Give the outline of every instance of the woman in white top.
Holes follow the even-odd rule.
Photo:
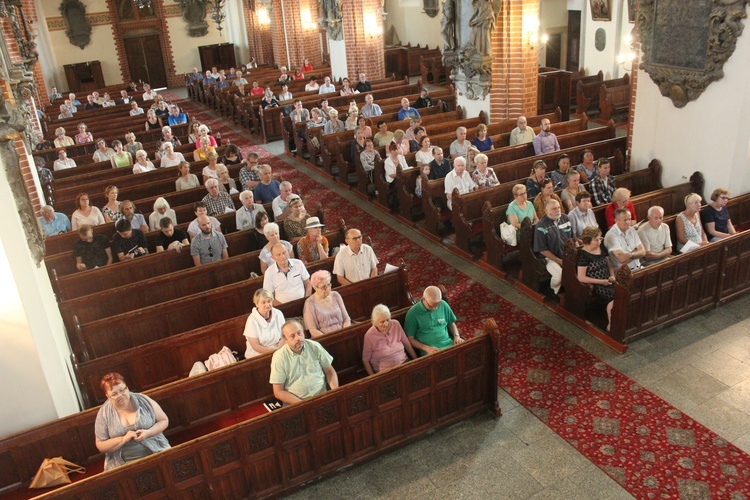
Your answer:
[[[406,139],[404,130],[399,129],[394,132],[392,142],[399,146],[401,155],[404,155],[410,152],[410,146],[409,141]]]
[[[417,163],[417,167],[421,167],[425,165],[429,165],[433,159],[433,155],[432,150],[430,139],[428,136],[423,136],[421,140],[420,146],[421,146],[420,150],[416,152],[415,157]]]
[[[218,173],[218,154],[214,151],[210,151],[206,153],[206,160],[208,161],[208,165],[202,169],[203,182],[204,184],[210,179],[214,179],[219,180]]]
[[[291,243],[281,240],[278,224],[269,222],[263,227],[263,232],[268,242],[261,251],[259,255],[261,273],[264,273],[275,262],[272,257],[271,252],[271,248],[277,243],[281,242],[287,249],[290,256],[294,255]]]
[[[115,152],[112,148],[107,147],[105,139],[99,138],[101,139],[97,139],[96,144],[98,149],[94,152],[93,157],[93,162],[101,162],[110,161]]]
[[[53,170],[56,171],[68,169],[77,167],[76,162],[72,159],[67,158],[67,153],[65,149],[58,149],[58,160],[55,160],[53,166]]]
[[[161,158],[160,163],[160,168],[164,168],[176,166],[185,160],[185,159],[182,153],[174,151],[174,146],[172,142],[167,141],[162,144],[162,150],[164,153]]]
[[[404,170],[411,168],[406,162],[404,157],[401,153],[399,146],[395,142],[391,142],[388,148],[389,156],[385,159],[384,164],[386,179],[389,184],[393,182],[397,174],[397,165],[401,166],[403,171]]]
[[[174,210],[170,208],[169,204],[165,198],[160,197],[155,200],[152,213],[149,216],[149,230],[152,231],[160,230],[160,222],[162,218],[169,217],[174,225],[177,225],[176,215]]]
[[[288,89],[288,85],[284,84],[283,86],[282,84],[282,90],[278,96],[278,100],[281,101],[291,100],[293,99],[293,95]]]
[[[198,187],[200,184],[198,179],[195,174],[190,173],[190,166],[187,161],[183,161],[178,165],[179,174],[177,179],[175,182],[176,191],[180,192],[179,191],[191,189]]]
[[[87,224],[93,226],[104,224],[105,220],[101,211],[96,207],[90,205],[89,195],[81,192],[76,198],[76,206],[79,208],[71,215],[71,222],[72,230],[76,230],[82,225]]]
[[[255,291],[253,299],[255,306],[248,317],[243,334],[246,338],[246,346],[245,359],[260,355],[273,352],[285,344],[281,329],[285,321],[283,314],[277,309],[273,307],[273,295],[268,291],[262,288]]]
[[[140,150],[136,152],[136,162],[133,167],[133,173],[136,174],[144,173],[155,170],[153,163],[147,158],[147,154],[145,150]]]

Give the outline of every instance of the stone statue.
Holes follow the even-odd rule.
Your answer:
[[[443,16],[441,20],[441,35],[443,43],[443,52],[455,51],[456,47],[456,31],[455,27],[456,19],[456,9],[455,0],[445,0],[443,3]]]
[[[322,9],[322,13],[321,24],[326,26],[329,38],[332,40],[338,41],[343,40],[343,17],[341,4],[341,0],[320,0],[320,4]]]
[[[189,37],[202,37],[208,34],[208,24],[205,20],[206,14],[206,2],[198,0],[180,0],[179,3],[181,10],[183,20],[186,24],[186,31]]]
[[[471,29],[469,42],[481,56],[491,56],[491,36],[495,26],[495,15],[492,4],[490,0],[474,0],[475,12],[469,22]]]

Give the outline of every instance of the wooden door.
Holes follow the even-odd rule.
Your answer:
[[[148,35],[148,36],[125,38],[124,43],[131,79],[150,84],[152,88],[161,88],[167,86],[166,74],[160,41],[158,35]]]
[[[579,71],[580,57],[581,23],[581,11],[568,10],[568,26],[567,49],[567,59],[566,70],[573,72]]]
[[[546,47],[546,51],[545,66],[561,69],[561,49],[562,37],[560,33],[550,35]]]

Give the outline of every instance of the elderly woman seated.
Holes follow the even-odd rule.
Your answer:
[[[331,272],[324,270],[320,270],[311,275],[311,284],[314,292],[305,302],[303,313],[305,324],[313,339],[317,339],[325,334],[351,326],[351,321],[339,292],[331,291]]]
[[[400,365],[410,359],[416,359],[417,355],[402,327],[398,321],[392,320],[390,310],[384,304],[378,304],[373,309],[371,316],[372,327],[365,333],[362,358],[365,369],[369,375],[385,369]]]
[[[272,256],[271,250],[274,245],[280,242],[285,246],[290,256],[293,255],[293,248],[290,242],[280,240],[280,229],[277,223],[267,223],[263,229],[264,234],[268,242],[261,251],[259,255],[261,273],[265,273],[268,268],[275,263]]]
[[[55,137],[54,144],[56,148],[61,148],[74,145],[74,139],[66,135],[66,130],[62,127],[58,127],[55,131]]]
[[[328,240],[322,234],[322,228],[325,226],[320,222],[318,217],[311,217],[307,219],[305,228],[308,233],[297,242],[297,254],[300,260],[307,264],[328,258],[329,246]]]
[[[149,216],[149,231],[155,231],[160,230],[160,222],[162,218],[169,217],[175,226],[178,223],[175,211],[171,209],[169,204],[164,197],[160,197],[155,200],[152,213]]]
[[[627,209],[631,215],[630,225],[632,226],[637,223],[637,217],[633,203],[630,201],[631,193],[627,188],[617,188],[612,195],[612,201],[605,209],[605,216],[608,228],[611,228],[615,223],[615,216],[614,214],[617,209]]]
[[[101,387],[108,398],[98,411],[95,423],[95,443],[98,450],[105,454],[104,471],[109,470],[133,461],[170,448],[169,443],[163,433],[169,425],[169,419],[158,403],[146,395],[129,391],[121,374],[109,373],[102,378]]]
[[[285,344],[281,329],[285,321],[283,314],[280,310],[273,307],[273,295],[267,290],[260,288],[254,293],[253,300],[255,305],[247,319],[243,335],[246,339],[246,346],[245,359],[267,353],[272,353]]]
[[[578,250],[577,271],[577,277],[580,283],[592,285],[594,298],[599,301],[605,303],[608,319],[607,331],[609,331],[609,323],[613,306],[615,274],[612,262],[608,257],[608,251],[602,244],[601,232],[598,227],[586,227],[581,234],[582,247]]]

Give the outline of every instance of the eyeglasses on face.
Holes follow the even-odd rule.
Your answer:
[[[118,391],[114,391],[110,393],[109,397],[112,399],[116,399],[118,396],[123,395],[128,392],[129,389],[126,387]]]

